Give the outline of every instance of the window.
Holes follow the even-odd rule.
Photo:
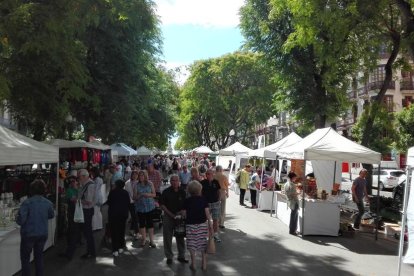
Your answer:
[[[405,107],[409,107],[412,102],[413,104],[413,97],[411,96],[405,96],[403,100],[402,101],[402,106]]]
[[[393,96],[389,95],[386,95],[384,98],[384,103],[388,112],[392,112],[394,111],[393,108]]]
[[[372,77],[371,81],[374,82],[383,82],[385,78],[385,68],[384,66],[380,66],[373,70]]]

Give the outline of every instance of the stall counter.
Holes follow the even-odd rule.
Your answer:
[[[330,202],[326,200],[307,200],[305,201],[304,218],[304,228],[302,225],[302,202],[299,203],[300,206],[299,211],[298,227],[297,231],[301,232],[302,227],[303,229],[303,235],[315,235],[338,236],[338,234],[340,223],[340,207],[338,203]],[[276,192],[275,209],[276,217],[287,225],[289,225],[290,217],[290,209],[288,208],[286,195],[280,192]]]
[[[12,275],[16,273],[21,270],[20,253],[20,229],[16,226],[10,230],[4,231],[0,230],[0,275]],[[48,238],[45,244],[44,249],[45,250],[54,245],[56,224],[56,217],[49,220],[48,223]],[[33,253],[31,256],[31,260],[33,260]]]
[[[271,210],[272,202],[272,196],[274,192],[272,191],[263,190],[263,191],[258,192],[258,198],[259,196],[258,203],[258,210],[260,211],[267,210]]]

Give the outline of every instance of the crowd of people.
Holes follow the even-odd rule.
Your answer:
[[[223,173],[223,168],[205,158],[192,158],[178,157],[174,158],[159,157],[112,164],[102,172],[98,168],[82,169],[75,172],[70,172],[65,182],[65,200],[68,205],[67,220],[68,221],[66,250],[59,255],[71,261],[80,242],[82,232],[86,242],[86,252],[81,257],[85,259],[96,258],[96,248],[93,237],[92,220],[94,213],[100,213],[102,205],[108,205],[108,230],[111,236],[112,254],[115,258],[121,255],[126,247],[126,229],[129,218],[129,232],[134,240],[143,248],[157,248],[154,238],[154,220],[160,212],[163,229],[163,246],[167,264],[173,264],[172,240],[175,236],[178,252],[177,261],[181,263],[188,263],[186,256],[186,248],[189,252],[191,257],[190,269],[195,269],[196,254],[201,252],[202,268],[207,269],[206,251],[208,238],[212,238],[216,242],[220,242],[219,229],[225,228],[225,213],[226,200],[229,194],[229,184],[228,179]],[[81,204],[84,218],[83,223],[78,223],[73,220],[76,210],[76,204]],[[102,196],[101,187],[105,183],[106,191]]]

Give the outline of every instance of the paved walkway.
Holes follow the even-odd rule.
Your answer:
[[[226,229],[221,233],[222,243],[217,245],[217,254],[208,256],[208,268],[205,273],[200,269],[201,261],[197,264],[198,270],[194,273],[189,269],[189,265],[184,265],[177,262],[170,266],[166,265],[162,244],[162,233],[157,228],[156,241],[158,248],[154,249],[148,248],[142,249],[130,241],[128,243],[128,250],[115,259],[111,255],[110,251],[103,248],[99,251],[97,260],[82,260],[78,257],[84,252],[84,248],[78,248],[77,254],[71,262],[58,258],[56,254],[62,250],[63,242],[59,245],[48,250],[45,255],[46,270],[44,275],[75,276],[113,275],[118,276],[129,275],[175,275],[179,276],[194,275],[229,276],[244,275],[248,276],[253,275],[265,276],[280,275],[397,275],[398,240],[387,240],[381,236],[377,242],[371,233],[358,232],[354,238],[313,236],[302,238],[289,235],[287,226],[267,213],[239,206],[237,196],[232,193],[228,201],[228,218],[226,222]],[[403,265],[401,275],[414,275],[414,266]],[[95,233],[98,241],[102,235],[102,231]]]

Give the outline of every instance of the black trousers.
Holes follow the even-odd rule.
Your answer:
[[[129,208],[130,215],[131,219],[130,224],[130,230],[133,230],[136,234],[138,231],[138,221],[136,212],[134,203],[130,203]]]
[[[115,216],[117,217],[113,217],[109,218],[110,232],[111,232],[112,246],[113,252],[117,251],[120,249],[125,247],[125,234],[127,217],[123,217]]]
[[[240,189],[240,198],[239,202],[242,206],[244,203],[244,199],[246,191],[246,189]]]
[[[257,204],[256,202],[257,192],[256,190],[250,189],[251,202],[252,206],[256,206]]]
[[[92,220],[94,213],[94,208],[91,208],[87,209],[83,208],[84,216],[83,231],[83,233],[85,237],[87,245],[87,253],[94,256],[96,255],[95,242],[93,237],[92,224]]]

